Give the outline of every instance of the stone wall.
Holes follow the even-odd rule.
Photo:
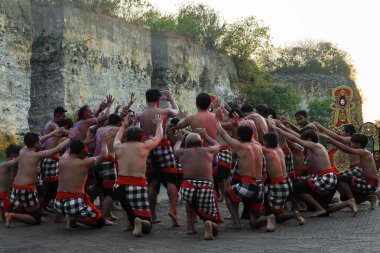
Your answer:
[[[288,83],[293,85],[300,94],[302,99],[301,106],[302,109],[308,109],[308,102],[315,99],[323,99],[332,96],[332,90],[336,87],[342,85],[346,85],[352,88],[354,92],[354,102],[356,105],[355,113],[354,116],[359,125],[363,123],[362,112],[362,100],[361,95],[355,83],[342,76],[336,75],[314,74],[274,74],[274,82],[283,83]]]
[[[81,106],[85,104],[95,107],[108,94],[112,94],[116,99],[116,103],[125,104],[129,101],[129,93],[133,91],[137,93],[140,98],[134,109],[144,102],[143,97],[146,89],[150,88],[150,79],[152,71],[151,48],[151,39],[149,30],[128,23],[122,20],[73,8],[33,5],[32,12],[34,29],[33,52],[31,61],[32,69],[31,100],[32,105],[29,116],[29,123],[31,130],[40,131],[44,123],[52,117],[52,112],[56,106],[62,105],[71,113]]]
[[[222,99],[226,99],[228,96],[232,96],[234,93],[232,88],[237,80],[237,74],[236,69],[231,59],[212,50],[207,50],[182,37],[169,33],[165,34],[152,34],[152,54],[153,64],[152,87],[156,87],[164,89],[168,89],[173,93],[180,107],[191,112],[195,112],[195,99],[197,94],[201,92],[206,92],[213,93]]]
[[[30,13],[30,3],[26,0],[2,0],[0,3],[0,150],[2,150],[10,143],[17,142],[17,138],[23,133],[28,131],[28,124],[27,120],[30,103],[29,93],[30,85],[30,67],[29,63],[31,52],[32,38],[32,34],[30,22],[31,18]]]

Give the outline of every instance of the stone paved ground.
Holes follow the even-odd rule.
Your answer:
[[[351,217],[351,212],[338,212],[329,217],[317,218],[308,218],[311,213],[302,213],[306,218],[306,224],[302,227],[292,220],[277,226],[276,233],[266,233],[264,229],[256,230],[251,230],[247,222],[243,222],[243,228],[239,230],[231,230],[225,227],[228,220],[221,224],[219,234],[214,241],[202,241],[202,232],[203,226],[201,222],[197,222],[197,228],[200,232],[195,235],[187,235],[185,224],[186,219],[184,205],[179,203],[179,218],[182,226],[178,228],[171,227],[171,223],[166,213],[169,206],[166,196],[161,192],[158,208],[159,215],[163,222],[154,226],[152,233],[141,238],[134,238],[131,233],[122,231],[121,220],[116,227],[106,227],[98,229],[81,228],[75,231],[66,231],[63,224],[56,224],[51,221],[39,226],[28,226],[14,221],[15,228],[7,229],[0,227],[0,252],[37,252],[41,253],[48,252],[89,252],[93,253],[102,252],[197,252],[205,251],[210,252],[230,252],[234,251],[249,252],[279,252],[284,250],[291,252],[380,252],[380,205],[373,211],[369,210],[369,205],[364,204],[359,206],[360,211],[356,217]],[[222,217],[226,217],[228,212],[224,204],[221,204]],[[121,213],[116,210],[115,214],[121,217]]]

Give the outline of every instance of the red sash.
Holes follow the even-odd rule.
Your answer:
[[[184,180],[182,184],[182,187],[185,188],[190,188],[194,189],[198,188],[201,189],[205,189],[214,190],[214,187],[208,186],[204,186],[200,187],[195,185],[191,183],[186,180]]]
[[[37,190],[35,185],[25,185],[27,186],[22,185],[12,184],[12,188],[20,190],[24,190],[35,191]]]
[[[116,184],[123,185],[132,185],[136,186],[145,187],[147,186],[146,178],[144,177],[138,177],[122,176],[118,175],[117,179]]]
[[[270,184],[272,185],[282,182],[286,181],[286,178],[284,177],[277,177],[279,178],[275,178],[271,179]]]
[[[242,183],[257,184],[257,180],[255,178],[248,176],[242,176],[241,175],[240,180]]]

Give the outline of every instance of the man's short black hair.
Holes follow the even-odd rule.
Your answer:
[[[255,111],[263,117],[266,118],[269,116],[269,112],[268,107],[266,104],[261,104],[257,105],[255,109],[257,110]]]
[[[66,125],[69,129],[73,127],[73,123],[71,119],[68,118],[65,118],[61,119],[58,123],[58,127],[66,127]]]
[[[128,127],[125,134],[126,134],[126,142],[138,142],[142,141],[142,138],[144,134],[144,132],[142,128],[138,127],[130,126],[132,127]]]
[[[270,148],[276,148],[278,145],[278,136],[274,133],[268,133],[263,136],[264,141],[268,144]]]
[[[72,140],[70,144],[70,153],[78,155],[82,153],[85,148],[85,147],[84,143],[80,140]]]
[[[308,113],[304,110],[300,110],[296,112],[295,115],[296,119],[298,116],[304,116],[302,117],[308,118]]]
[[[68,111],[66,110],[61,106],[59,106],[55,108],[54,111],[54,116],[55,116],[60,113],[64,113]]]
[[[236,108],[232,109],[231,109],[228,115],[230,117],[228,118],[233,118],[233,113],[234,113],[236,112],[239,116],[241,119],[245,117],[244,116],[241,110],[240,110]]]
[[[118,124],[123,121],[123,118],[116,114],[111,114],[110,116],[109,114],[108,121],[108,125],[116,126]]]
[[[277,115],[275,110],[274,109],[269,107],[268,110],[269,116],[270,114],[273,119],[277,119]]]
[[[211,103],[211,98],[209,94],[205,93],[200,93],[196,98],[196,103],[197,107],[201,109],[202,110],[207,110],[209,107]]]
[[[146,99],[147,103],[154,102],[158,102],[162,95],[160,91],[157,89],[150,89],[146,91]]]
[[[350,134],[351,136],[356,133],[356,129],[354,125],[352,124],[347,124],[343,126],[343,128],[345,132]]]
[[[85,105],[81,107],[78,111],[78,120],[80,120],[84,119],[85,115],[84,115],[85,113],[84,112],[89,109],[89,106],[87,105]]]
[[[305,140],[310,138],[312,142],[317,143],[318,143],[319,139],[319,137],[317,133],[315,133],[317,132],[311,129],[309,129],[301,133],[301,136],[300,136],[302,140]]]
[[[243,113],[249,113],[253,112],[253,107],[251,105],[245,104],[247,105],[243,105],[240,109]]]
[[[5,153],[7,158],[9,158],[13,155],[19,155],[19,153],[22,147],[19,145],[11,144],[6,148]]]
[[[40,138],[38,134],[31,132],[29,132],[24,135],[24,141],[25,145],[29,148],[33,147],[34,145],[40,141]]]
[[[253,130],[248,126],[242,125],[244,126],[239,126],[237,130],[237,135],[243,143],[244,142],[252,142]]]
[[[351,142],[354,143],[360,144],[362,148],[365,148],[367,146],[368,142],[368,137],[366,135],[358,133],[354,133],[351,137]]]
[[[310,130],[314,131],[316,130],[312,127],[308,126],[305,127],[300,129],[300,134],[301,134],[306,131]]]
[[[175,126],[179,123],[180,119],[181,118],[176,117],[174,118],[172,118],[170,122],[172,126],[173,125]]]

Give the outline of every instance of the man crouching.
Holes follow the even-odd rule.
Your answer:
[[[84,189],[89,168],[95,166],[103,160],[108,155],[108,151],[106,141],[107,137],[104,134],[101,138],[101,151],[98,156],[85,158],[88,152],[87,148],[81,140],[73,140],[70,145],[70,149],[62,156],[59,162],[60,174],[59,172],[58,187],[55,202],[55,207],[58,212],[66,216],[66,228],[70,230],[77,226],[76,222],[78,222],[91,227],[98,228],[102,227],[107,221],[102,217],[101,213],[90,200],[90,197],[84,193]]]
[[[174,148],[174,152],[178,156],[183,168],[183,182],[180,191],[182,198],[186,203],[186,207],[188,224],[187,233],[192,234],[196,233],[194,225],[195,214],[197,213],[204,222],[204,240],[212,240],[218,231],[217,225],[221,220],[220,213],[217,204],[217,198],[214,189],[212,166],[213,156],[218,153],[220,147],[217,142],[207,135],[206,129],[197,129],[200,134],[192,133],[188,134],[185,141],[186,148],[181,148],[183,137],[180,131],[177,132],[177,141]],[[211,144],[207,147],[202,147],[202,141],[201,137]]]

